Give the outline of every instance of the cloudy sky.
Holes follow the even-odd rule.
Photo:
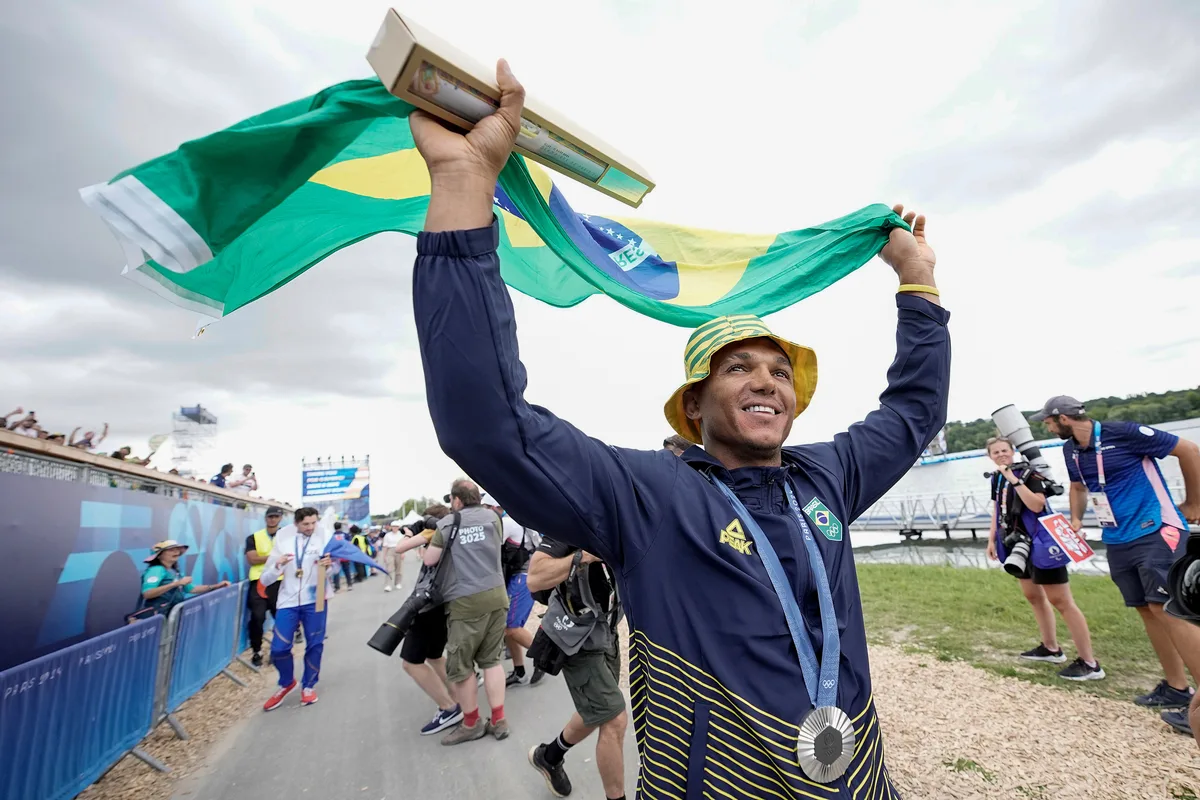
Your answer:
[[[741,233],[805,228],[873,202],[904,202],[927,213],[955,346],[950,418],[977,418],[1008,402],[1035,408],[1048,394],[1115,395],[1196,386],[1200,351],[1196,311],[1200,271],[1200,2],[1177,0],[994,3],[866,0],[576,2],[507,4],[459,1],[422,4],[416,19],[485,60],[504,54],[530,91],[638,159],[659,182],[637,215]],[[221,437],[206,472],[225,461],[254,462],[264,494],[295,500],[302,456],[371,454],[374,511],[388,511],[410,496],[442,494],[457,471],[436,446],[426,407],[411,308],[412,239],[383,235],[335,255],[280,291],[190,338],[196,318],[120,277],[121,252],[105,228],[80,202],[76,190],[255,113],[370,71],[363,57],[387,5],[379,2],[48,0],[19,4],[0,18],[0,142],[0,406],[32,408],[55,431],[111,423],[110,444],[145,452],[148,436],[169,430],[172,409],[201,402],[221,418]],[[515,295],[522,353],[530,374],[529,397],[611,444],[653,448],[667,432],[660,407],[682,377],[680,354],[688,331],[652,322],[600,296],[564,311]],[[794,443],[831,436],[875,407],[893,351],[895,276],[876,260],[840,284],[768,320],[777,331],[818,350],[822,379],[813,404],[793,429]],[[577,210],[622,215],[623,207],[561,177],[557,181]]]

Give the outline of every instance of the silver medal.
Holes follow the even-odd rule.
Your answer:
[[[832,705],[813,709],[803,721],[797,738],[799,764],[808,777],[820,783],[828,783],[842,777],[853,758],[855,746],[855,736],[851,719],[840,709]]]

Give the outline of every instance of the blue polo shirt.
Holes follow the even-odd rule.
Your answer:
[[[1100,440],[1105,476],[1105,490],[1117,522],[1117,527],[1102,529],[1102,540],[1108,545],[1124,544],[1156,532],[1167,524],[1186,531],[1181,514],[1171,498],[1157,461],[1168,456],[1180,440],[1176,435],[1144,425],[1126,422],[1101,422]],[[1100,492],[1094,435],[1087,447],[1078,447],[1073,437],[1064,443],[1064,457],[1070,481],[1084,483],[1089,492]]]

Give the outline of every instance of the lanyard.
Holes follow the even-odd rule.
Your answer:
[[[818,679],[817,659],[791,586],[771,542],[734,492],[722,482],[709,476],[730,502],[749,530],[784,612],[798,656],[808,694],[814,706],[819,708],[836,706],[839,674],[840,638],[830,585],[822,557],[807,523],[800,512],[789,481],[783,481],[790,513],[800,526],[809,561],[809,566],[815,580],[819,601],[823,639],[823,649]]]
[[[1100,492],[1105,492],[1105,477],[1101,444],[1101,427],[1099,421],[1093,421],[1093,437]],[[1077,472],[1080,476],[1080,480],[1083,481],[1083,477],[1079,462],[1078,448],[1074,448],[1072,453]]]
[[[294,543],[294,548],[296,565],[296,569],[303,569],[303,565],[302,561],[306,553],[311,540],[311,536],[305,536],[298,531]],[[302,550],[299,547],[299,539],[304,538],[304,546]]]

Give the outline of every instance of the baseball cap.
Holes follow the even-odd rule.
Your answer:
[[[1082,414],[1085,410],[1084,405],[1072,396],[1060,395],[1052,397],[1046,401],[1041,411],[1031,416],[1029,420],[1035,422],[1041,422],[1050,416],[1063,415],[1075,415]]]
[[[284,514],[283,510],[279,507],[273,506],[267,509],[265,516],[283,516]]]
[[[483,492],[481,496],[481,504],[487,506],[497,506],[501,505],[487,492]]]

